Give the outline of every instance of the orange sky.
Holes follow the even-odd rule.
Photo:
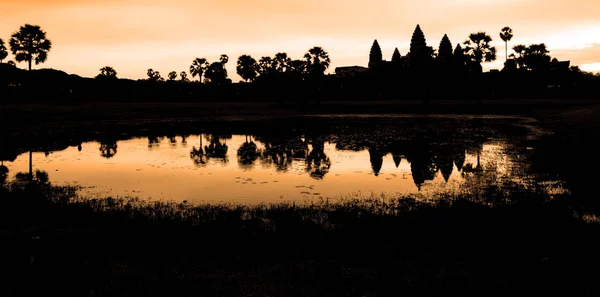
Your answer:
[[[151,68],[166,76],[167,72],[188,70],[192,60],[197,57],[204,57],[215,62],[221,54],[229,54],[228,72],[234,81],[240,80],[235,73],[235,62],[240,54],[250,54],[256,58],[282,51],[297,59],[311,47],[317,45],[324,47],[330,54],[332,61],[331,73],[337,65],[367,65],[369,48],[375,38],[380,41],[385,59],[391,59],[394,47],[398,47],[402,55],[406,54],[415,25],[420,24],[430,45],[437,47],[442,36],[447,33],[454,44],[464,41],[470,32],[485,31],[491,35],[499,51],[499,58],[504,57],[504,45],[497,35],[503,26],[511,26],[516,34],[511,44],[545,42],[554,56],[561,60],[568,60],[588,71],[600,71],[600,0],[425,0],[412,1],[400,0],[284,0],[280,1],[268,0],[72,0],[0,0],[0,37],[6,41],[19,26],[28,23],[39,25],[46,30],[54,46],[44,67],[50,67],[85,76],[95,76],[102,66],[113,66],[121,78],[146,78],[146,69]],[[484,64],[484,68],[499,68],[502,62]]]

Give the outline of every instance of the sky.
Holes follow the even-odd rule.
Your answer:
[[[0,37],[7,42],[13,32],[26,23],[42,26],[53,45],[48,61],[36,68],[53,68],[87,77],[94,77],[104,65],[114,67],[121,78],[146,78],[147,69],[151,68],[166,76],[169,71],[188,71],[193,58],[203,57],[216,62],[221,54],[227,54],[230,58],[227,68],[231,78],[236,82],[240,79],[235,72],[235,63],[239,55],[249,54],[258,59],[263,56],[273,56],[279,52],[286,52],[294,59],[299,59],[312,46],[322,46],[330,55],[332,62],[329,72],[338,66],[367,65],[369,50],[375,38],[380,43],[385,59],[391,59],[394,48],[398,47],[402,55],[407,54],[411,36],[417,23],[423,29],[429,45],[437,48],[443,35],[447,34],[454,45],[465,41],[469,33],[483,31],[491,35],[498,50],[498,61],[484,65],[484,69],[501,69],[504,58],[504,44],[497,35],[502,28],[509,25],[515,33],[509,47],[516,44],[546,43],[552,55],[560,60],[567,60],[587,71],[600,72],[600,1],[594,0],[383,0],[169,0],[0,0]],[[26,68],[25,62],[18,67]]]

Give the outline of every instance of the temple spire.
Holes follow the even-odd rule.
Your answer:
[[[400,62],[401,58],[401,55],[397,47],[396,47],[392,56],[391,61],[391,62],[396,63]]]
[[[411,40],[410,49],[410,53],[414,55],[414,54],[418,52],[427,46],[425,37],[420,25],[417,25],[413,33]]]
[[[382,61],[382,52],[377,40],[375,39],[370,51],[368,68],[373,68],[380,64]]]

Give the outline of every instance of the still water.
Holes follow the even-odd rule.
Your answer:
[[[257,128],[239,129],[244,123],[233,126],[224,125],[217,129],[201,127],[191,130],[205,133],[192,134],[173,132],[168,135],[156,135],[143,128],[138,134],[147,134],[152,136],[131,135],[124,133],[117,135],[98,135],[81,143],[32,153],[33,170],[47,171],[52,183],[82,186],[81,195],[95,197],[137,197],[148,200],[251,203],[318,199],[323,198],[388,196],[436,191],[458,191],[467,186],[504,182],[529,183],[540,178],[529,169],[529,157],[535,148],[529,146],[529,140],[537,133],[535,128],[524,124],[522,119],[474,118],[427,118],[409,117],[394,119],[365,119],[348,121],[322,122],[318,125],[264,123]],[[12,162],[4,162],[10,173],[27,172],[29,167],[29,153],[22,153]]]

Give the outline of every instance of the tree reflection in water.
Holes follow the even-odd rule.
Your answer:
[[[331,161],[329,157],[325,154],[324,149],[325,148],[324,141],[322,137],[316,137],[309,143],[312,145],[312,149],[308,155],[306,159],[306,170],[312,178],[319,180],[323,179],[324,177],[329,171],[331,167]]]
[[[301,136],[298,135],[285,138],[283,137],[275,137],[261,138],[260,141],[264,143],[265,148],[260,156],[261,162],[265,168],[274,165],[276,170],[282,172],[286,172],[292,165],[294,159],[304,161],[308,151],[308,144],[303,140]]]
[[[207,157],[203,147],[203,139],[201,134],[200,136],[200,140],[199,147],[197,150],[195,146],[192,147],[192,151],[190,152],[190,156],[196,166],[205,166],[207,163]]]
[[[99,150],[101,154],[101,156],[107,159],[109,159],[116,155],[117,151],[117,145],[116,141],[110,140],[105,142],[101,142]]]
[[[258,148],[256,144],[252,140],[252,136],[245,135],[246,139],[244,143],[240,147],[237,152],[238,160],[239,167],[247,170],[251,170],[254,166],[256,161],[260,158],[262,152]]]
[[[210,141],[209,145],[204,148],[206,155],[208,159],[214,159],[224,164],[228,163],[228,158],[227,154],[228,150],[228,147],[226,143],[226,139],[232,137],[231,135],[227,136],[211,134],[209,137],[209,141]],[[223,142],[220,141],[223,140]]]
[[[150,149],[157,148],[160,144],[160,143],[163,138],[164,137],[154,136],[148,136],[148,149]]]
[[[190,156],[196,166],[204,166],[212,159],[220,163],[224,164],[228,164],[228,158],[227,154],[228,150],[228,147],[225,141],[233,136],[223,135],[210,134],[205,137],[209,141],[209,145],[203,146],[203,135],[200,135],[200,139],[199,148],[193,147]]]

